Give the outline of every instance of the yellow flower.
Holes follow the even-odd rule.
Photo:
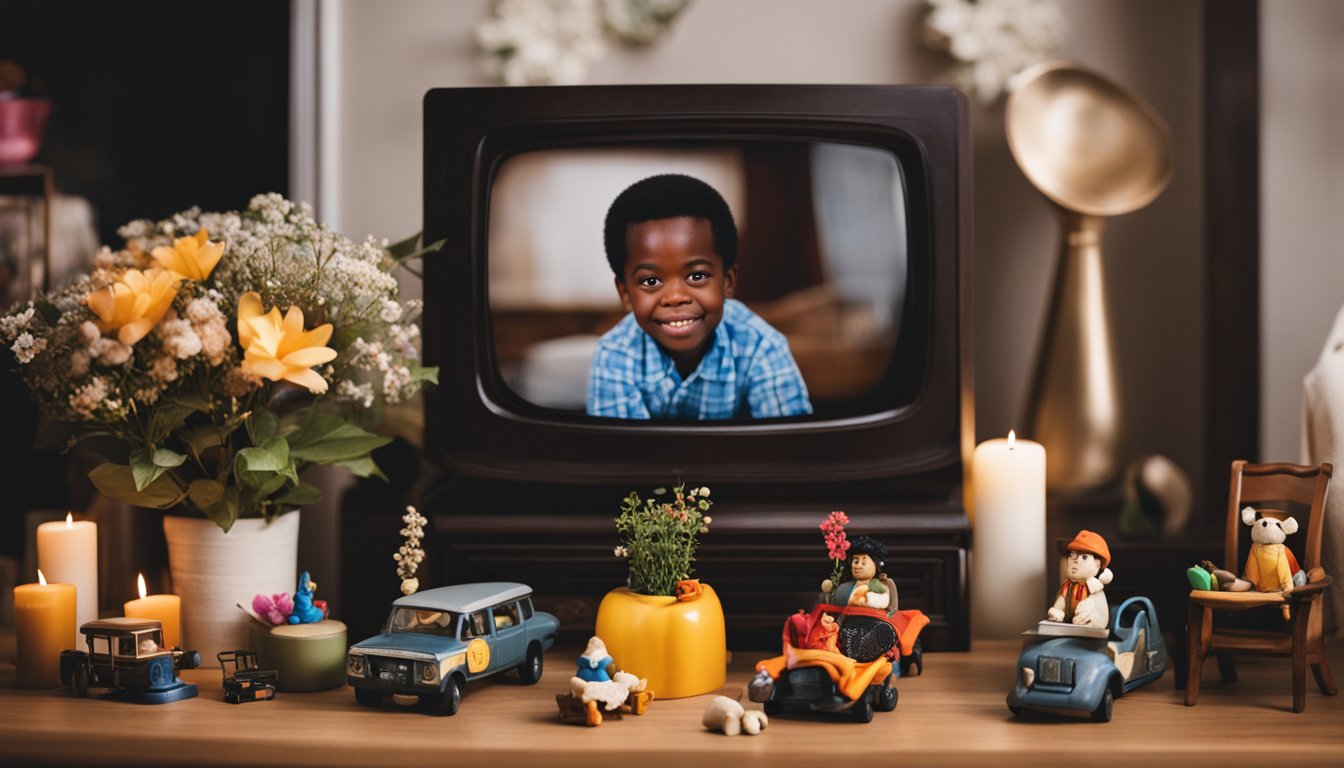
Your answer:
[[[209,242],[206,228],[202,228],[193,236],[175,239],[172,247],[159,246],[153,249],[152,256],[162,267],[188,279],[199,281],[206,280],[222,256],[224,244]]]
[[[177,294],[177,286],[182,276],[160,268],[151,268],[144,271],[128,269],[115,284],[87,295],[86,304],[99,317],[98,328],[103,332],[118,330],[117,338],[123,345],[132,346],[159,324]]]
[[[264,315],[260,294],[249,292],[239,298],[237,328],[240,342],[245,352],[241,366],[245,371],[272,381],[286,380],[304,387],[314,394],[322,394],[329,388],[326,380],[310,368],[335,359],[337,352],[325,346],[334,328],[329,322],[305,333],[303,313],[300,308],[291,306],[283,318],[277,306]]]

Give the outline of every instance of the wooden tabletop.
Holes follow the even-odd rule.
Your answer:
[[[592,728],[559,723],[554,696],[566,690],[577,648],[548,651],[543,681],[530,687],[502,677],[468,686],[459,714],[444,718],[390,706],[376,711],[357,705],[349,688],[314,694],[280,693],[275,700],[234,705],[223,702],[219,670],[193,670],[183,676],[200,687],[199,698],[166,705],[148,706],[79,697],[64,691],[31,692],[13,689],[13,668],[0,664],[0,765],[58,764],[333,765],[595,765],[654,766],[831,765],[842,756],[852,766],[1038,766],[1064,763],[1116,766],[1338,766],[1344,739],[1344,696],[1323,697],[1310,682],[1306,713],[1292,714],[1288,658],[1242,659],[1237,684],[1218,683],[1214,664],[1207,665],[1199,706],[1186,708],[1170,674],[1117,700],[1111,724],[1045,717],[1013,718],[1004,705],[1018,645],[1011,642],[977,643],[971,653],[928,653],[924,675],[899,680],[899,707],[864,726],[836,718],[778,715],[762,735],[727,737],[706,731],[699,722],[709,697],[654,702],[644,717],[629,716]],[[753,662],[764,654],[735,653],[724,694],[741,694]],[[1330,648],[1336,679],[1344,678],[1344,644],[1335,641]]]

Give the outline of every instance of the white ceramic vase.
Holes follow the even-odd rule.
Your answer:
[[[297,550],[300,514],[295,511],[281,515],[269,523],[262,519],[238,519],[227,534],[208,519],[167,515],[164,519],[173,592],[181,597],[183,648],[199,650],[203,666],[218,667],[218,651],[248,649],[250,619],[237,605],[250,606],[256,594],[293,593],[297,582]]]

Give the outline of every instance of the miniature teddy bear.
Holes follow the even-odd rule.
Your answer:
[[[294,596],[294,609],[288,619],[289,624],[312,623],[320,621],[324,618],[323,610],[314,604],[313,595],[317,585],[311,578],[309,572],[303,571],[299,579],[298,587]]]
[[[1298,524],[1295,519],[1275,510],[1264,510],[1258,517],[1255,509],[1248,506],[1240,512],[1243,523],[1252,527],[1251,536],[1252,542],[1243,574],[1244,581],[1248,583],[1247,589],[1252,587],[1262,592],[1280,591],[1290,594],[1294,587],[1294,576],[1299,570],[1296,559],[1288,548],[1284,545],[1287,535],[1297,532]]]
[[[1062,583],[1054,604],[1048,609],[1047,618],[1052,621],[1105,629],[1109,621],[1109,611],[1103,588],[1113,580],[1113,574],[1108,567],[1110,556],[1108,545],[1100,535],[1083,529],[1067,547],[1068,555],[1066,570],[1066,580]]]
[[[826,602],[837,605],[852,605],[885,610],[889,614],[898,609],[898,595],[894,582],[881,570],[888,555],[886,547],[879,542],[867,536],[860,536],[854,540],[850,549],[850,567],[852,580],[836,585],[829,578],[822,582],[822,592],[827,595]]]
[[[749,735],[759,734],[768,724],[768,716],[760,710],[747,710],[736,700],[720,695],[713,698],[705,712],[702,721],[706,728],[713,731],[718,731],[730,736],[735,736],[745,731]]]

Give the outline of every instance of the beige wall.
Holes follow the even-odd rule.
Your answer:
[[[1148,99],[1171,122],[1177,167],[1170,188],[1147,209],[1113,220],[1106,234],[1107,273],[1135,453],[1164,453],[1198,476],[1200,423],[1201,305],[1200,275],[1202,162],[1200,4],[1189,0],[1078,0],[1061,4],[1071,30],[1061,55],[1109,75]],[[922,47],[918,24],[924,5],[916,0],[696,0],[660,46],[640,52],[615,51],[592,70],[591,83],[769,82],[774,83],[924,83],[944,78],[943,57]],[[354,237],[369,232],[392,238],[420,228],[421,96],[432,86],[488,85],[478,69],[472,31],[490,5],[484,0],[404,0],[397,2],[343,1],[341,224]],[[976,242],[974,325],[978,440],[1019,428],[1054,267],[1057,229],[1049,210],[1013,164],[1003,137],[1001,106],[974,109]]]
[[[1344,53],[1344,4],[1333,0],[1280,0],[1262,3],[1262,145],[1261,149],[1262,349],[1261,457],[1269,461],[1300,461],[1301,385],[1303,377],[1315,364],[1337,312],[1344,303],[1344,138]]]

